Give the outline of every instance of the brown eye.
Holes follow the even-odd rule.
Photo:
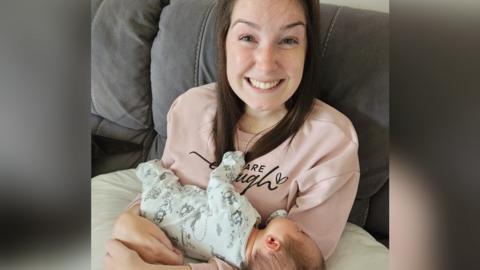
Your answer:
[[[241,36],[239,40],[247,42],[253,42],[254,40],[253,36],[249,35],[244,35],[246,36]]]
[[[296,39],[290,38],[286,38],[282,40],[281,43],[283,44],[290,45],[294,45],[298,44],[298,41]]]

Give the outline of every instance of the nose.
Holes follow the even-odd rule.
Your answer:
[[[268,72],[274,71],[278,68],[277,56],[278,58],[277,53],[274,47],[272,46],[267,45],[267,46],[260,47],[257,49],[256,58],[256,65],[257,69],[261,71]]]

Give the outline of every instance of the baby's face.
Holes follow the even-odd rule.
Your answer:
[[[248,257],[252,259],[248,264],[255,265],[262,265],[266,262],[276,263],[285,266],[289,269],[294,267],[297,263],[306,262],[320,262],[321,258],[321,253],[315,242],[294,222],[284,217],[277,217],[268,223],[267,227],[263,230],[257,231],[257,237],[251,254]],[[273,269],[280,269],[285,267],[273,267]],[[261,267],[255,269],[265,269]]]
[[[309,254],[305,254],[312,260],[316,260],[320,258],[321,254],[316,244],[296,223],[289,219],[282,217],[277,217],[269,222],[267,226],[263,231],[259,233],[259,236],[256,240],[251,255],[255,258],[258,254],[261,258],[261,254],[266,255],[273,252],[281,252],[280,254],[289,256],[289,255],[280,251],[286,250],[288,243],[293,244],[295,249],[300,249]]]
[[[293,221],[287,218],[281,217],[277,217],[268,223],[267,227],[264,229],[266,230],[265,235],[271,235],[284,242],[285,238],[288,236],[302,243],[303,248],[320,253],[320,251],[317,246],[313,239],[311,239],[309,235],[305,232]]]
[[[307,237],[309,240],[309,236],[293,221],[287,218],[281,217],[277,217],[269,222],[265,229],[269,235],[270,234],[274,235],[283,240],[285,236],[289,236],[293,238],[303,242]]]
[[[276,253],[277,258],[284,258],[284,263],[292,262],[288,258],[297,251],[293,252],[292,249],[301,251],[303,258],[307,257],[309,261],[319,261],[321,258],[321,253],[315,242],[294,222],[292,220],[282,217],[277,217],[269,222],[266,228],[257,233],[258,235],[253,246],[252,253],[248,256],[257,262],[263,257],[272,255]]]

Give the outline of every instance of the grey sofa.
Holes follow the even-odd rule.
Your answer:
[[[92,66],[91,83],[92,176],[134,167],[140,162],[161,156],[166,138],[166,114],[173,100],[179,95],[192,87],[215,81],[216,71],[214,32],[215,0],[173,0],[169,1],[155,0],[94,0],[92,4]],[[350,216],[349,221],[363,227],[378,240],[388,246],[388,140],[389,116],[388,14],[337,6],[321,4],[322,70],[320,74],[322,83],[318,87],[318,97],[344,113],[352,120],[359,136],[361,175],[359,190]]]

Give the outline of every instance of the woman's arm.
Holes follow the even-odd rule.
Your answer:
[[[177,265],[183,263],[183,257],[179,251],[173,247],[165,234],[155,225],[148,220],[140,216],[139,204],[132,206],[119,217],[114,226],[113,232],[113,236],[116,240],[111,239],[107,244],[107,255],[105,261],[107,270],[113,269],[118,270],[126,269],[151,270],[160,270],[164,269],[181,270],[235,270],[228,263],[216,258],[211,259],[208,263],[195,263],[188,265]],[[154,263],[163,263],[172,265],[160,265]],[[149,231],[153,233],[156,237],[152,236]],[[169,248],[173,248],[174,252]]]
[[[187,265],[165,265],[151,264],[147,263],[141,259],[137,252],[126,247],[123,243],[118,240],[114,239],[110,239],[106,244],[107,253],[104,260],[105,270],[133,270],[131,269],[139,270],[191,270],[191,267]]]
[[[352,173],[341,177],[330,180],[344,182],[335,193],[331,194],[324,201],[314,200],[315,194],[319,197],[325,187],[324,185],[317,185],[303,195],[299,195],[296,202],[296,206],[292,207],[289,212],[288,217],[295,221],[302,229],[306,233],[316,242],[322,253],[325,259],[328,259],[334,251],[346,224],[355,196],[358,184],[359,173]]]
[[[104,260],[105,270],[133,270],[131,269],[139,270],[234,270],[235,268],[220,260],[215,258],[211,259],[209,263],[199,263],[188,265],[169,265],[151,264],[144,261],[138,254],[138,253],[124,245],[121,241],[114,239],[110,239],[106,244],[107,253]]]
[[[115,223],[113,229],[112,237],[122,242],[127,247],[135,251],[144,261],[151,263],[163,263],[171,265],[178,265],[183,264],[183,256],[178,250],[174,248],[170,241],[163,231],[156,226],[155,224],[140,216],[139,205],[135,205],[121,214]]]
[[[350,142],[346,143],[342,143],[332,148],[329,159],[323,160],[321,158],[317,164],[298,179],[298,195],[293,205],[290,209],[288,217],[295,221],[317,244],[326,260],[332,254],[339,240],[346,223],[356,195],[360,176],[358,156],[357,152],[358,146],[355,142]]]

